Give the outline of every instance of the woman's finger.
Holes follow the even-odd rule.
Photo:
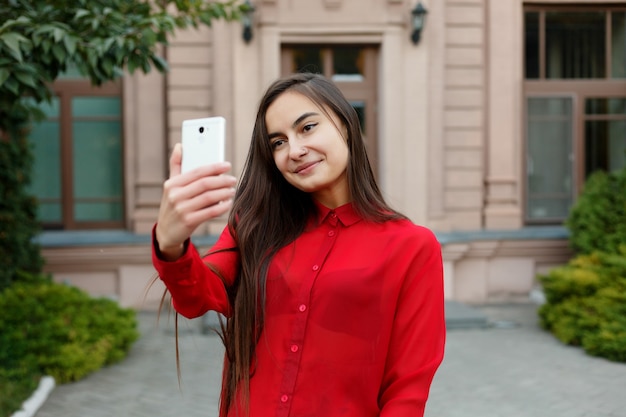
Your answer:
[[[223,175],[231,169],[231,164],[228,162],[221,162],[199,167],[184,173],[180,173],[180,160],[176,161],[171,161],[175,157],[174,152],[170,161],[170,169],[179,174],[170,176],[170,180],[177,186],[183,186],[203,178],[212,177],[217,177]]]
[[[168,180],[165,186],[168,197],[171,204],[175,204],[179,202],[192,199],[209,191],[235,187],[236,183],[236,179],[234,177],[227,175],[218,175],[220,176],[203,177],[184,185],[177,185],[175,180],[170,181]]]
[[[187,219],[190,223],[198,225],[204,222],[227,213],[231,208],[233,202],[231,198],[230,200],[225,200],[213,205],[200,210],[195,211],[189,215]]]
[[[235,188],[220,188],[218,189],[211,189],[197,195],[192,198],[183,200],[177,203],[176,209],[182,216],[185,213],[191,213],[195,211],[199,211],[211,206],[218,204],[221,202],[232,199],[235,194]]]
[[[181,171],[182,155],[182,148],[180,143],[175,143],[172,153],[169,160],[170,178],[172,178],[180,175]]]

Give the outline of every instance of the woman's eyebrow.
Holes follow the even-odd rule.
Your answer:
[[[298,117],[292,124],[291,127],[294,128],[304,120],[308,118],[308,117],[320,115],[318,113],[314,112],[307,112]],[[275,132],[277,133],[272,133],[268,135],[268,138],[271,139],[273,138],[281,135],[281,133]]]

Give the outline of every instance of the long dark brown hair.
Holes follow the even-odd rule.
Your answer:
[[[272,258],[278,250],[296,239],[303,231],[308,221],[317,212],[311,196],[287,183],[275,164],[266,125],[266,113],[270,105],[282,94],[288,91],[299,93],[311,100],[328,116],[334,114],[344,126],[336,126],[345,137],[349,150],[347,173],[350,198],[355,209],[366,221],[381,222],[404,217],[386,204],[378,187],[369,162],[361,132],[357,113],[334,84],[320,75],[307,73],[293,75],[277,80],[270,86],[261,100],[257,114],[248,155],[234,201],[228,224],[240,255],[240,263],[234,285],[228,290],[234,312],[222,329],[226,353],[220,409],[220,416],[225,416],[232,407],[248,415],[250,377],[254,374],[254,354],[264,323],[265,287],[268,268]]]

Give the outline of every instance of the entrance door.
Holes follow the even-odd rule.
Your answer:
[[[282,65],[282,74],[286,75],[296,72],[309,72],[322,74],[334,82],[354,107],[358,115],[372,168],[377,173],[378,158],[376,105],[377,79],[377,60],[378,50],[375,46],[365,45],[283,45],[281,53]]]

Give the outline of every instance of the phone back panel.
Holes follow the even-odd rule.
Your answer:
[[[183,121],[182,130],[182,144],[183,152],[181,169],[183,173],[201,166],[224,161],[225,121],[224,117],[212,117],[208,118],[194,119]]]

